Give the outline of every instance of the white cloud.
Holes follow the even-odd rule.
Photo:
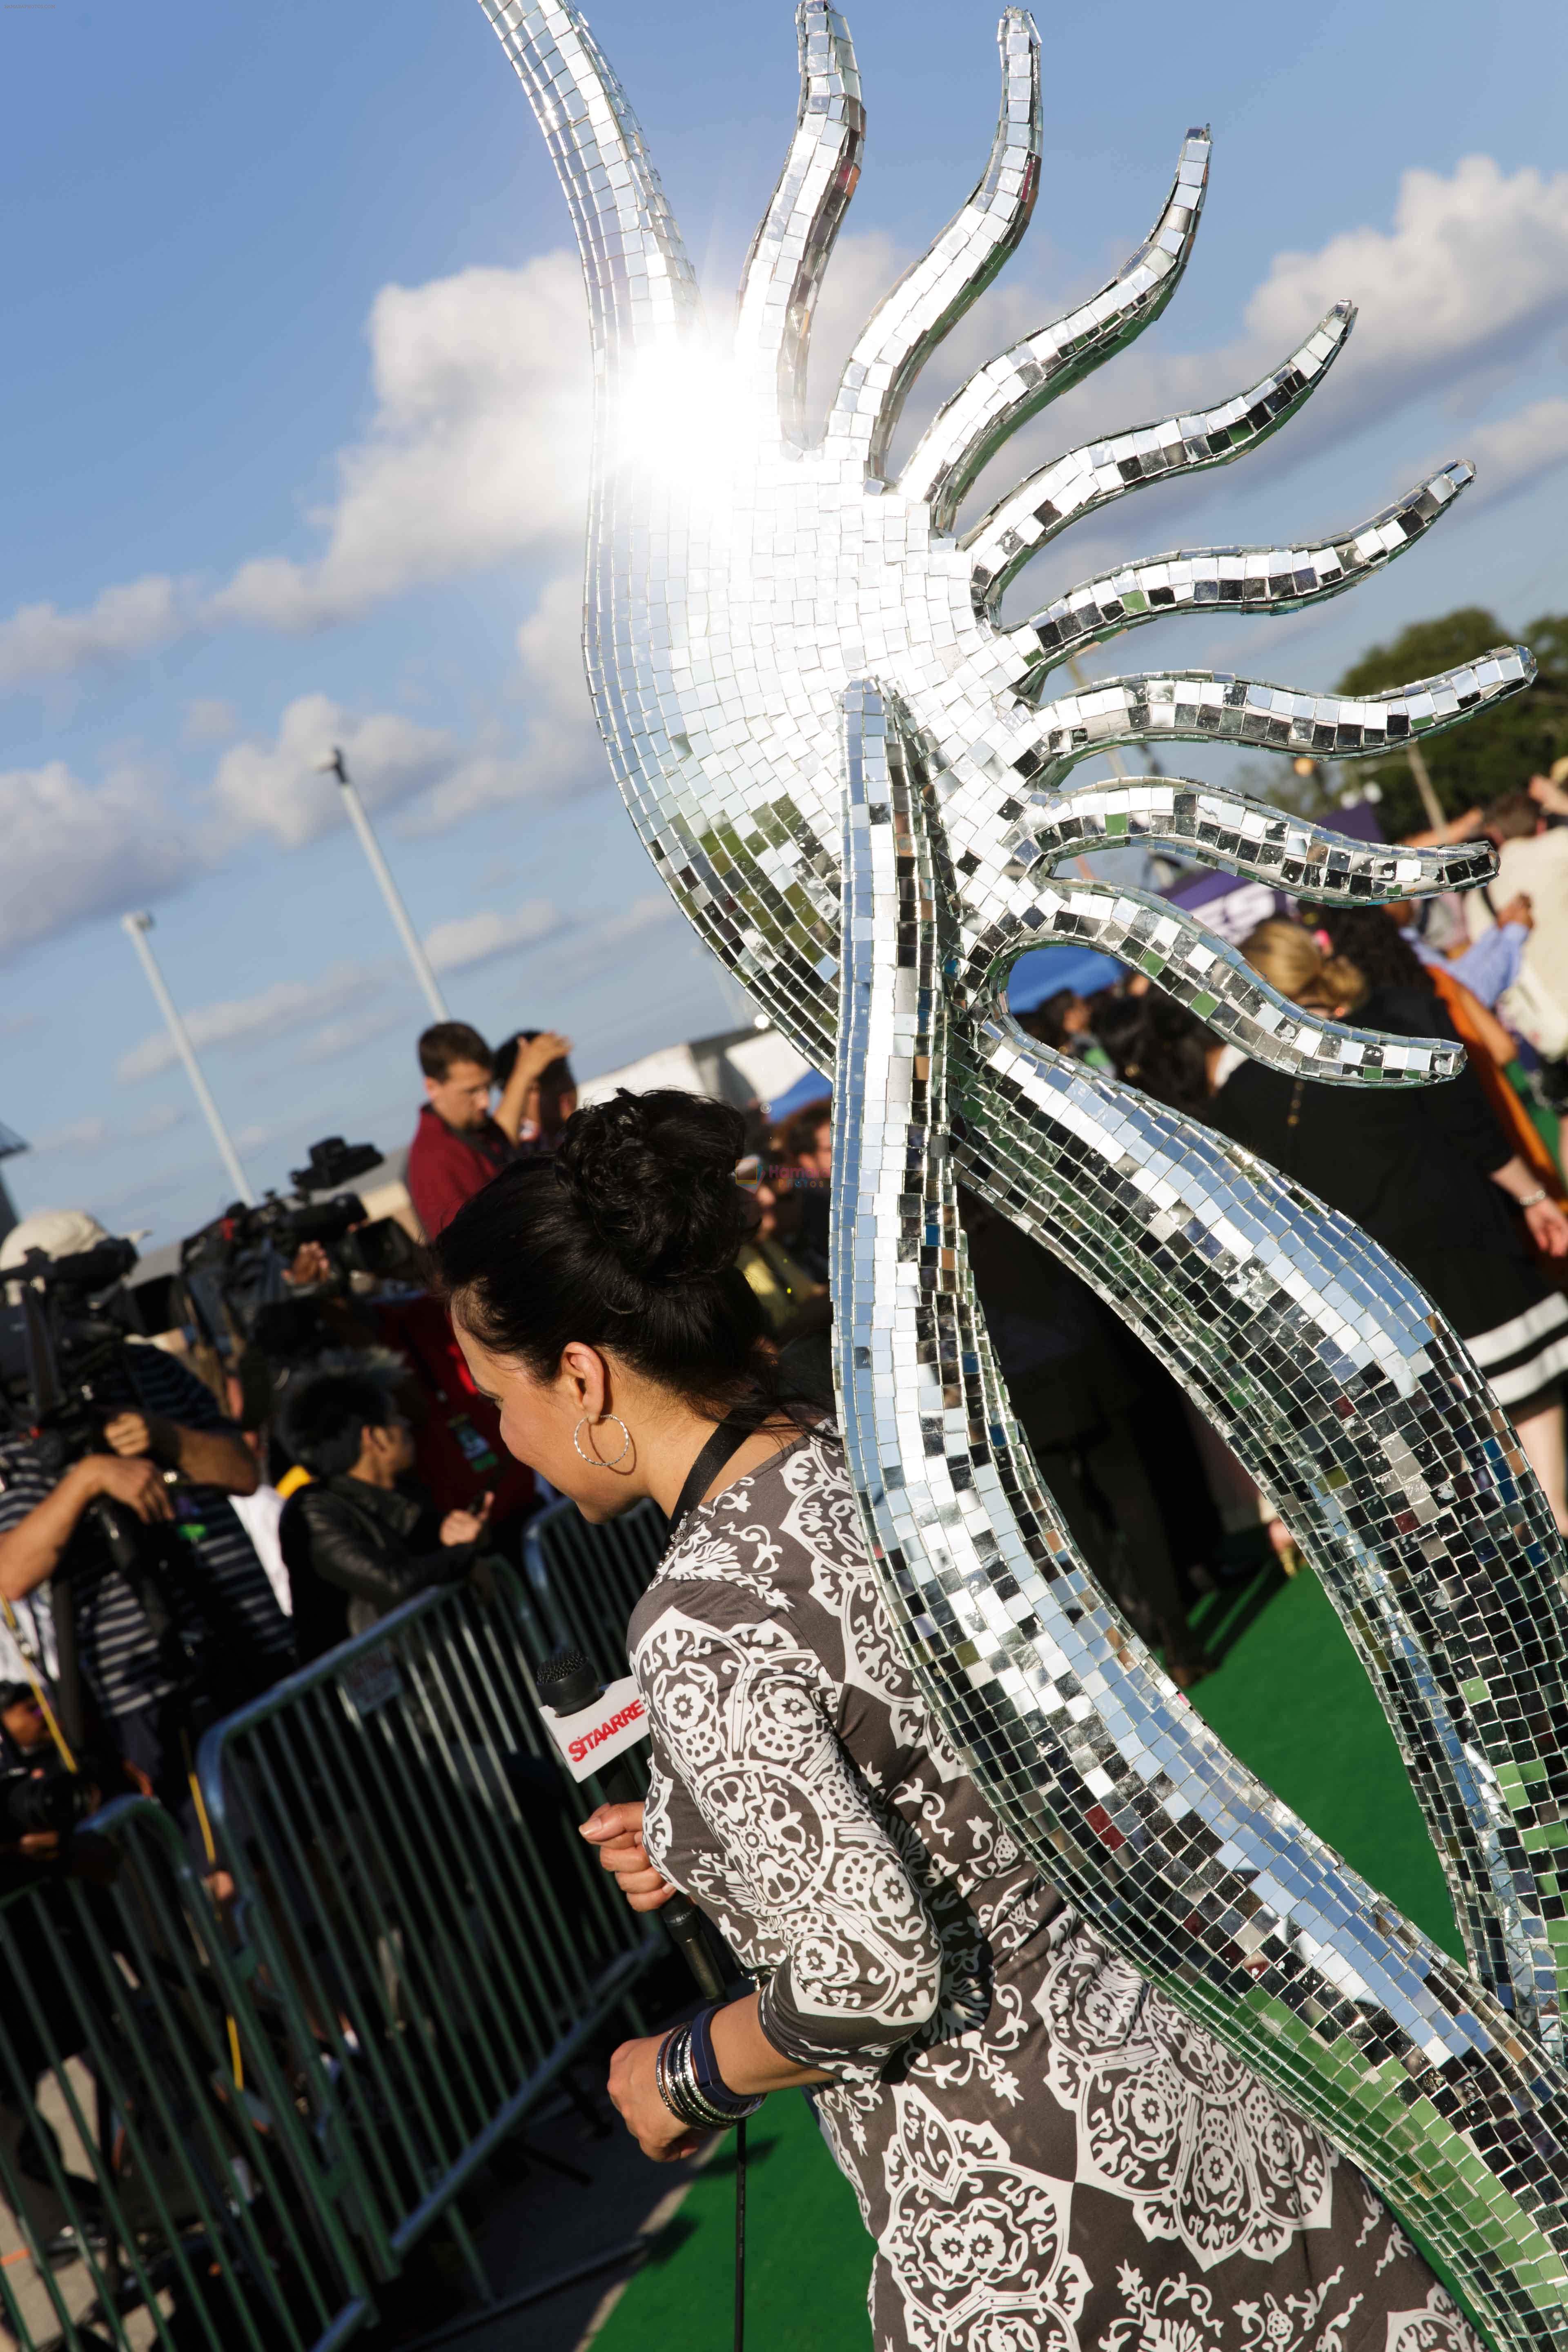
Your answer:
[[[367,323],[377,409],[366,437],[340,455],[338,500],[310,518],[327,536],[322,553],[305,562],[278,555],[250,560],[209,602],[211,617],[284,629],[304,629],[344,618],[418,582],[440,579],[579,537],[586,484],[591,380],[584,294],[576,256],[557,250],[515,269],[475,267],[418,287],[386,286],[376,297]]]
[[[381,985],[379,976],[363,967],[341,964],[310,981],[284,981],[249,998],[223,1001],[185,1013],[185,1024],[197,1050],[259,1043],[321,1022]],[[166,1033],[160,1029],[150,1033],[117,1062],[114,1074],[118,1084],[132,1084],[157,1075],[174,1066],[178,1056]]]
[[[339,787],[331,776],[319,772],[321,760],[339,745],[354,784],[368,806],[393,804],[422,791],[451,766],[455,755],[449,736],[392,712],[354,719],[326,695],[316,693],[298,698],[285,708],[273,742],[248,740],[229,747],[218,763],[213,794],[227,824],[237,831],[266,830],[289,848],[300,846],[342,821]]]
[[[548,583],[517,634],[517,647],[526,686],[528,733],[524,750],[517,756],[478,755],[461,763],[400,819],[397,830],[409,838],[442,831],[485,809],[584,786],[608,786],[611,777],[588,692],[582,652],[583,601],[580,566],[575,563]]]
[[[0,772],[0,951],[10,954],[86,920],[124,911],[180,885],[203,862],[197,845],[178,835],[150,781],[135,768],[116,769],[96,788],[81,782],[62,760],[37,768]]]
[[[530,901],[510,916],[490,909],[447,921],[433,929],[424,942],[431,964],[438,971],[463,970],[538,943],[562,928],[562,919],[549,900]]]
[[[1354,333],[1327,383],[1275,442],[1276,462],[1303,459],[1440,390],[1447,394],[1457,429],[1439,459],[1470,455],[1478,436],[1462,421],[1501,366],[1511,370],[1542,349],[1568,319],[1568,172],[1549,178],[1529,166],[1506,175],[1492,158],[1464,158],[1449,175],[1415,168],[1403,173],[1391,226],[1363,225],[1340,233],[1312,252],[1281,251],[1246,305],[1243,333],[1228,345],[1205,352],[1169,352],[1161,340],[1140,343],[1049,412],[1053,447],[1089,433],[1145,421],[1246,388],[1290,352],[1334,302],[1347,298],[1359,307]],[[1005,451],[987,477],[979,503],[986,504],[1039,457],[1022,443]],[[1415,463],[1397,471],[1402,485],[1417,478]],[[1223,179],[1217,173],[1211,203],[1221,200]]]
[[[33,1155],[96,1156],[112,1147],[155,1139],[186,1123],[191,1114],[184,1107],[165,1100],[153,1105],[124,1123],[111,1123],[102,1116],[89,1115],[46,1131],[31,1142]]]
[[[101,1117],[86,1117],[45,1131],[33,1139],[30,1150],[34,1155],[80,1155],[96,1153],[107,1143],[109,1131],[107,1123]]]
[[[104,588],[91,605],[78,613],[61,613],[54,604],[43,602],[20,608],[0,624],[0,688],[47,678],[96,663],[141,654],[179,634],[186,624],[186,599],[168,575],[148,575],[137,581]]]
[[[1365,226],[1339,234],[1315,253],[1281,253],[1247,307],[1247,337],[1258,353],[1282,352],[1335,300],[1348,295],[1361,309],[1348,362],[1353,378],[1353,411],[1360,423],[1403,402],[1532,349],[1568,318],[1568,172],[1548,179],[1531,167],[1506,177],[1493,158],[1474,154],[1462,160],[1450,176],[1417,167],[1403,173],[1392,230]]]
[[[572,940],[574,951],[593,955],[621,946],[679,918],[679,910],[666,892],[645,895],[607,917],[561,916],[548,900],[529,901],[510,916],[489,909],[444,923],[427,935],[425,944],[432,963],[440,971],[460,971],[505,954],[519,951],[556,938]]]
[[[1477,466],[1477,491],[1486,499],[1500,499],[1521,490],[1568,460],[1568,398],[1545,398],[1506,418],[1468,432],[1465,451]]]
[[[242,1153],[260,1150],[291,1130],[288,1122],[275,1122],[271,1123],[253,1123],[240,1129],[233,1138],[237,1150]]]
[[[388,284],[376,295],[366,324],[375,408],[365,436],[338,453],[339,495],[307,518],[324,541],[315,556],[264,555],[247,560],[216,593],[159,574],[105,588],[91,604],[74,614],[40,602],[0,620],[0,688],[36,682],[104,659],[135,655],[195,628],[231,624],[294,632],[342,622],[414,585],[580,541],[585,503],[591,411],[591,368],[584,294],[577,256],[559,249],[514,269],[477,266],[414,288]]]
[[[680,910],[666,891],[641,896],[626,908],[601,921],[590,922],[575,929],[575,944],[595,951],[623,946],[633,940],[680,918]]]
[[[394,829],[401,837],[414,839],[445,832],[476,814],[490,808],[508,805],[548,788],[550,781],[529,757],[482,752],[459,760],[447,774],[398,816]]]
[[[85,783],[62,760],[0,774],[0,959],[40,941],[161,898],[211,866],[243,836],[263,831],[287,848],[300,847],[344,821],[338,787],[318,764],[337,744],[365,803],[379,810],[419,803],[414,832],[440,832],[479,808],[517,802],[563,779],[568,757],[563,745],[552,767],[542,756],[468,751],[447,732],[391,711],[356,716],[322,693],[300,696],[285,707],[272,740],[235,742],[218,756],[208,814],[196,821],[170,802],[162,781],[129,760],[110,769],[100,783]],[[586,774],[595,782],[605,773],[602,755],[587,735]],[[196,705],[215,715],[227,706]]]
[[[130,1139],[154,1139],[187,1123],[191,1116],[189,1109],[181,1104],[165,1100],[152,1105],[127,1123],[121,1132]]]
[[[355,1051],[395,1028],[412,1029],[408,1006],[400,1003],[369,1007],[358,1014],[328,1023],[300,1044],[297,1055],[301,1062],[316,1065],[331,1062]]]
[[[314,555],[266,554],[247,561],[213,594],[163,574],[111,587],[77,614],[35,604],[0,622],[0,688],[49,677],[96,660],[142,652],[188,628],[226,623],[300,631],[346,619],[409,587],[522,556],[570,555],[519,638],[526,677],[542,702],[528,767],[533,790],[577,774],[589,740],[575,644],[579,592],[575,565],[586,488],[590,367],[584,296],[576,257],[562,249],[512,269],[477,266],[416,287],[383,287],[366,321],[375,407],[365,435],[338,454],[338,496],[309,517],[321,541]],[[1247,304],[1243,331],[1227,347],[1196,354],[1138,346],[1051,415],[1070,435],[1152,416],[1245,386],[1286,354],[1332,302],[1347,295],[1362,306],[1357,335],[1334,383],[1280,445],[1300,457],[1443,385],[1449,390],[1527,358],[1568,318],[1568,173],[1505,173],[1492,157],[1473,155],[1447,174],[1418,167],[1403,174],[1391,224],[1348,227],[1311,252],[1281,251]],[[883,235],[843,238],[826,282],[814,339],[812,415],[819,420],[834,366],[901,259]],[[913,405],[921,412],[973,365],[1049,311],[1037,290],[1045,230],[1036,225],[1029,273],[1005,277],[963,322],[929,370]],[[515,790],[504,762],[454,777],[431,822],[448,823]],[[1032,446],[1027,436],[1012,457],[1026,469]]]
[[[185,703],[183,732],[187,742],[201,744],[226,741],[238,732],[239,725],[237,711],[232,703],[216,698],[200,698]]]

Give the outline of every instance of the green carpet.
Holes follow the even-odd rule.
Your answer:
[[[831,2159],[802,2094],[777,2093],[748,2127],[746,2352],[872,2352],[866,2298],[872,2251],[852,2191]],[[728,2145],[695,2181],[644,2269],[636,2276],[594,2343],[594,2352],[726,2352],[732,2340],[734,2186],[732,2146]]]
[[[1457,1953],[1459,1949],[1443,1879],[1391,1733],[1318,1580],[1306,1571],[1277,1591],[1272,1569],[1244,1589],[1205,1605],[1201,1629],[1224,1663],[1194,1694],[1194,1704],[1226,1742],[1339,1852],[1430,1934]],[[871,2252],[851,2191],[835,2168],[802,2097],[785,2093],[772,2099],[752,2126],[754,2158],[749,2179],[747,2352],[870,2352],[865,2298]],[[596,2340],[595,2352],[658,2352],[679,2344],[707,2352],[729,2345],[732,2298],[733,2169],[728,2149],[696,2181],[646,2269],[633,2281]]]
[[[1224,1658],[1219,1669],[1194,1690],[1193,1704],[1230,1748],[1342,1856],[1423,1929],[1458,1957],[1462,1953],[1444,1880],[1394,1738],[1317,1577],[1305,1570],[1276,1593]],[[1212,1646],[1216,1643],[1212,1622],[1203,1629]]]

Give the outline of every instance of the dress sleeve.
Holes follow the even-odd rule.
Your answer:
[[[757,1925],[767,1946],[782,1953],[761,1996],[760,2021],[766,2038],[791,2062],[851,2076],[880,2064],[936,2013],[942,1978],[940,1937],[895,1840],[896,1818],[880,1811],[837,1737],[830,1714],[834,1697],[820,1660],[773,1618],[736,1626],[704,1625],[674,1608],[658,1619],[637,1646],[636,1667],[653,1725],[655,1775],[644,1828],[654,1864],[712,1909],[737,1903]]]

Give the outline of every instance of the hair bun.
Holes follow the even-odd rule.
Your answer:
[[[611,1099],[575,1113],[565,1129],[555,1162],[583,1219],[629,1275],[647,1284],[661,1285],[717,1275],[731,1264],[748,1227],[745,1200],[733,1174],[745,1146],[746,1124],[741,1112],[715,1100],[668,1088],[636,1095],[621,1087]]]

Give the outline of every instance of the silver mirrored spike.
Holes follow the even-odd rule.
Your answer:
[[[975,608],[971,555],[950,534],[958,499],[986,457],[1026,415],[1120,348],[1164,306],[1189,251],[1207,167],[1207,137],[1191,141],[1156,235],[1102,295],[981,371],[942,410],[894,484],[868,463],[895,396],[1022,223],[1010,114],[959,267],[930,266],[878,353],[884,373],[853,427],[813,440],[784,428],[821,256],[785,250],[789,236],[825,246],[841,216],[852,125],[795,146],[771,216],[778,231],[739,352],[704,326],[688,259],[626,99],[566,0],[480,0],[527,87],[566,189],[589,277],[597,407],[585,636],[590,685],[616,775],[643,841],[692,924],[810,1061],[834,1066],[843,975],[844,713],[851,687],[870,678],[914,748],[934,904],[952,912],[924,1018],[943,1042],[942,1166],[1070,1263],[1171,1368],[1279,1511],[1332,1598],[1402,1743],[1456,1903],[1469,1974],[1436,1963],[1423,1939],[1268,1800],[1155,1675],[1090,1584],[1072,1588],[1085,1624],[1132,1678],[1099,1680],[1100,1649],[1062,1710],[1043,1713],[1009,1642],[1026,1641],[1001,1559],[1014,1529],[1047,1513],[976,1328],[979,1475],[952,1507],[981,1556],[933,1615],[945,1724],[981,1770],[1005,1749],[1018,1760],[986,1783],[1007,1822],[1146,1967],[1127,1898],[1170,1928],[1172,1888],[1234,1887],[1239,1911],[1189,1905],[1162,1961],[1171,1990],[1263,2076],[1356,2151],[1374,2179],[1449,2254],[1501,2341],[1567,2347],[1559,2069],[1564,1904],[1553,1863],[1568,1834],[1568,1628],[1562,1545],[1513,1433],[1469,1355],[1402,1273],[1351,1226],[1220,1139],[1032,1045],[987,993],[964,988],[963,954],[1047,880],[1058,795],[1065,830],[1088,820],[1070,772],[1088,747],[1191,735],[1342,756],[1398,744],[1524,687],[1531,664],[1520,649],[1363,705],[1188,673],[1107,682],[1035,709],[1039,659]],[[1114,1837],[1073,1810],[1086,1757],[1123,1753],[1139,1759],[1115,1786]],[[868,1395],[889,1425],[918,1427],[926,1373],[900,1356]],[[889,1125],[880,1066],[847,1065],[845,1105]],[[805,63],[850,91],[854,54],[839,18]],[[1279,1954],[1277,2000],[1235,1969],[1257,1933]],[[1469,849],[1434,855],[1417,882],[1478,879]],[[866,1309],[860,1275],[845,1270],[836,1312],[853,1323]],[[1226,862],[1224,823],[1193,854]],[[1038,153],[1032,100],[1017,152]]]
[[[1183,413],[1080,445],[1028,478],[997,504],[964,536],[963,543],[971,559],[973,592],[978,607],[993,614],[1007,586],[1030,560],[1073,523],[1144,488],[1234,462],[1256,448],[1293,417],[1321,385],[1349,336],[1355,316],[1352,304],[1335,304],[1310,336],[1278,369],[1242,394],[1196,413]]]
[[[1401,499],[1342,534],[1296,548],[1245,547],[1181,550],[1121,565],[1069,590],[1013,633],[1026,647],[1037,647],[1041,680],[1051,668],[1128,631],[1168,615],[1217,614],[1288,614],[1342,594],[1412,548],[1473,478],[1473,468],[1462,462],[1444,467]]]
[[[1084,1568],[1011,1416],[969,1275],[949,1137],[963,1118],[949,1055],[952,1020],[942,978],[955,920],[929,832],[917,754],[900,717],[868,682],[846,696],[843,941],[833,1194],[837,1371],[847,1446],[883,1593],[928,1700],[994,1807],[1064,1891],[1159,1987],[1227,2040],[1270,2046],[1278,2082],[1376,2179],[1398,2181],[1401,2209],[1477,2290],[1506,2268],[1524,2285],[1525,2325],[1560,2339],[1568,2173],[1568,2082],[1519,2037],[1512,2020],[1235,1762],[1174,1692]],[[1102,1081],[1133,1127],[1144,1117],[1140,1097]],[[1482,2313],[1500,2319],[1507,2300],[1481,2288]],[[1500,2114],[1513,2123],[1502,2161],[1493,2137]]]

